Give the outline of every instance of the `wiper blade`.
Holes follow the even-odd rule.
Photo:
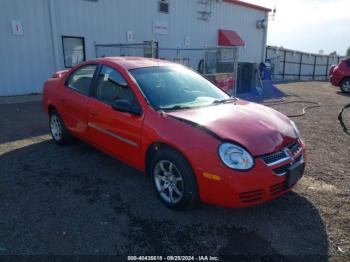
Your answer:
[[[212,105],[213,104],[222,104],[234,101],[238,100],[235,98],[227,98],[229,99],[217,100],[213,101]]]
[[[176,110],[185,109],[189,109],[192,107],[177,105],[173,105],[175,106],[165,108],[161,108],[161,109],[166,111],[171,110]]]

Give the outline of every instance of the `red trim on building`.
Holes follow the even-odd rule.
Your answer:
[[[264,7],[249,3],[240,1],[241,0],[223,0],[226,2],[237,5],[243,6],[254,9],[261,11],[267,12],[271,12],[272,10],[268,8]]]
[[[236,32],[231,30],[227,30],[219,29],[218,34],[218,42],[219,46],[244,46],[245,44],[245,43]]]

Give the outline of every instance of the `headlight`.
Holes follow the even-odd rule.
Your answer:
[[[254,163],[254,161],[252,157],[246,150],[239,146],[232,144],[228,143],[224,143],[219,146],[219,155],[224,164],[233,169],[242,170],[247,170],[253,167]]]
[[[295,133],[297,137],[300,137],[300,133],[299,130],[294,121],[290,120],[292,126],[293,126]]]

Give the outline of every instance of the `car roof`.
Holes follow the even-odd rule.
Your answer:
[[[163,66],[178,66],[178,64],[164,60],[158,59],[139,57],[102,57],[104,58],[100,58],[93,60],[100,63],[103,62],[107,62],[114,63],[123,67],[128,70],[132,69],[148,67]]]

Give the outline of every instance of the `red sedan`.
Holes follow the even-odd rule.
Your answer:
[[[57,72],[44,85],[43,105],[49,116],[50,128],[53,140],[59,144],[67,144],[72,135],[148,174],[161,201],[171,209],[185,209],[193,207],[198,201],[230,207],[243,207],[268,201],[290,191],[304,173],[304,144],[299,137],[298,129],[290,119],[271,108],[231,97],[197,73],[180,65],[160,60],[128,57],[114,57],[97,59],[82,63],[69,70]]]
[[[330,72],[330,80],[332,84],[332,85],[340,87],[341,91],[345,93],[350,93],[350,58],[346,59],[344,59],[337,65],[331,67]]]

